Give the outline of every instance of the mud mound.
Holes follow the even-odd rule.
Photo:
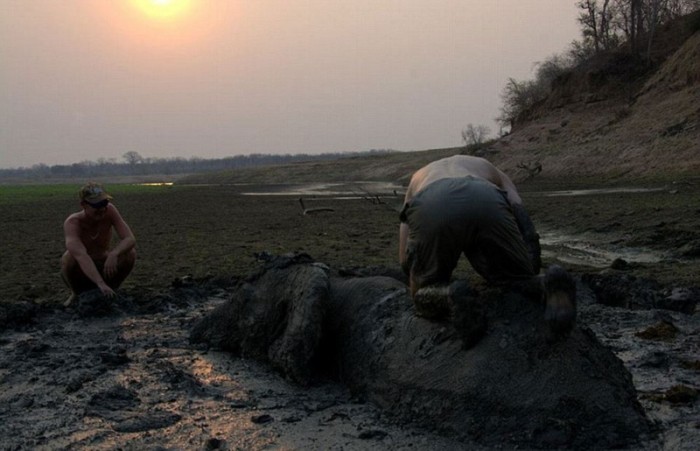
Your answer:
[[[286,256],[283,265],[269,267],[245,286],[241,293],[195,326],[192,338],[236,350],[246,349],[254,343],[255,356],[271,361],[277,368],[286,371],[278,362],[294,358],[294,347],[282,348],[273,344],[280,339],[304,337],[303,342],[324,345],[304,349],[303,360],[324,360],[325,370],[336,374],[358,396],[370,400],[395,416],[464,440],[476,440],[486,445],[505,444],[532,447],[608,448],[629,446],[650,433],[650,425],[637,401],[631,377],[620,361],[585,328],[576,328],[568,337],[554,339],[544,323],[541,306],[514,292],[484,291],[481,301],[487,306],[488,332],[476,346],[465,350],[459,331],[449,322],[433,322],[416,316],[405,285],[390,277],[329,278],[328,271],[309,261],[291,261]],[[272,334],[276,339],[261,342],[260,329],[285,332]],[[303,309],[298,307],[292,295],[301,296]],[[298,378],[294,368],[286,376]],[[323,337],[317,335],[323,324]]]
[[[13,303],[4,303],[0,304],[0,331],[8,327],[16,327],[25,325],[31,323],[39,310],[36,304],[24,301]]]
[[[489,327],[486,335],[474,348],[466,350],[448,323],[432,322],[416,317],[404,287],[392,280],[378,278],[337,281],[332,284],[331,330],[336,330],[344,381],[373,401],[406,419],[413,418],[449,434],[465,435],[488,445],[508,443],[536,447],[583,447],[604,448],[627,446],[649,431],[649,425],[637,401],[631,378],[620,361],[585,328],[575,329],[567,339],[552,342],[542,318],[542,309],[516,293],[488,293]]]

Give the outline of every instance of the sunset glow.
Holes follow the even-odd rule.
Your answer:
[[[191,9],[191,0],[131,0],[134,6],[151,18],[159,20],[173,20],[187,15],[187,14]]]
[[[444,1],[398,0],[0,0],[0,168],[61,164],[119,158],[131,150],[150,158],[219,158],[251,153],[312,154],[373,149],[415,150],[461,146],[460,133],[467,124],[484,125],[496,132],[502,90],[510,78],[528,81],[534,74],[533,64],[560,51],[580,35],[576,2],[559,0]]]

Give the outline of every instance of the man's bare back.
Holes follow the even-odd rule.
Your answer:
[[[467,257],[475,270],[488,280],[504,280],[528,279],[538,284],[543,280],[546,300],[545,316],[554,330],[567,331],[572,327],[575,316],[575,285],[564,269],[552,264],[542,280],[537,276],[541,264],[539,238],[512,180],[503,172],[485,159],[471,156],[455,155],[428,164],[414,173],[408,186],[401,216],[399,243],[399,262],[409,278],[410,290],[417,307],[425,304],[423,297],[430,299],[435,298],[432,288],[448,284],[461,253]]]
[[[490,162],[482,158],[462,155],[457,155],[435,161],[425,166],[414,173],[408,186],[405,198],[405,202],[409,201],[419,192],[432,183],[440,179],[472,176],[490,182],[507,193],[509,202],[514,205],[523,203],[513,183],[509,177]]]

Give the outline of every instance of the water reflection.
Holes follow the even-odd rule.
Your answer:
[[[617,188],[586,189],[576,190],[567,190],[533,193],[542,195],[546,197],[579,196],[624,193],[640,193],[657,192],[665,190],[665,188],[647,188],[625,187],[621,187]]]
[[[600,238],[588,235],[580,235],[576,236],[564,234],[557,231],[546,231],[541,233],[541,240],[543,257],[553,258],[565,263],[602,268],[609,267],[614,260],[622,259],[630,263],[642,263],[646,264],[660,262],[670,257],[669,253],[638,247],[617,247],[606,243]]]
[[[404,196],[406,187],[393,182],[377,181],[358,181],[356,182],[345,182],[270,184],[243,183],[230,185],[242,188],[240,194],[250,196],[270,196],[274,195],[305,196],[314,196],[318,195],[329,196],[349,196],[348,199],[354,199],[368,195],[393,196]],[[667,188],[617,187],[619,188],[610,188],[570,190],[531,192],[526,194],[550,197],[598,195],[621,193],[639,193],[658,192]]]
[[[404,188],[403,186],[390,182],[368,181],[355,182],[318,183],[296,184],[287,184],[267,185],[245,184],[237,185],[246,188],[239,194],[253,196],[287,195],[292,196],[314,196],[318,195],[329,196],[342,196],[349,199],[354,198],[360,198],[370,196],[403,196]]]

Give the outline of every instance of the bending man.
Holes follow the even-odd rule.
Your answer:
[[[129,226],[123,219],[115,205],[110,202],[112,198],[101,185],[91,182],[81,188],[79,192],[81,211],[72,214],[64,221],[64,230],[66,250],[61,259],[61,276],[71,290],[71,295],[64,304],[67,308],[75,301],[80,293],[98,287],[105,296],[114,297],[115,291],[132,271],[136,260],[135,238]],[[110,250],[113,230],[118,235],[119,243]]]
[[[402,268],[408,274],[412,298],[419,296],[421,288],[448,284],[461,255],[465,255],[476,272],[490,282],[503,282],[532,279],[538,275],[541,264],[539,238],[514,185],[508,176],[485,159],[469,156],[457,155],[432,162],[417,171],[412,177],[407,190],[401,215],[399,257]],[[575,301],[572,283],[559,283],[562,279],[571,280],[561,267],[551,267],[545,276],[546,317],[556,330],[569,330],[575,317]]]

